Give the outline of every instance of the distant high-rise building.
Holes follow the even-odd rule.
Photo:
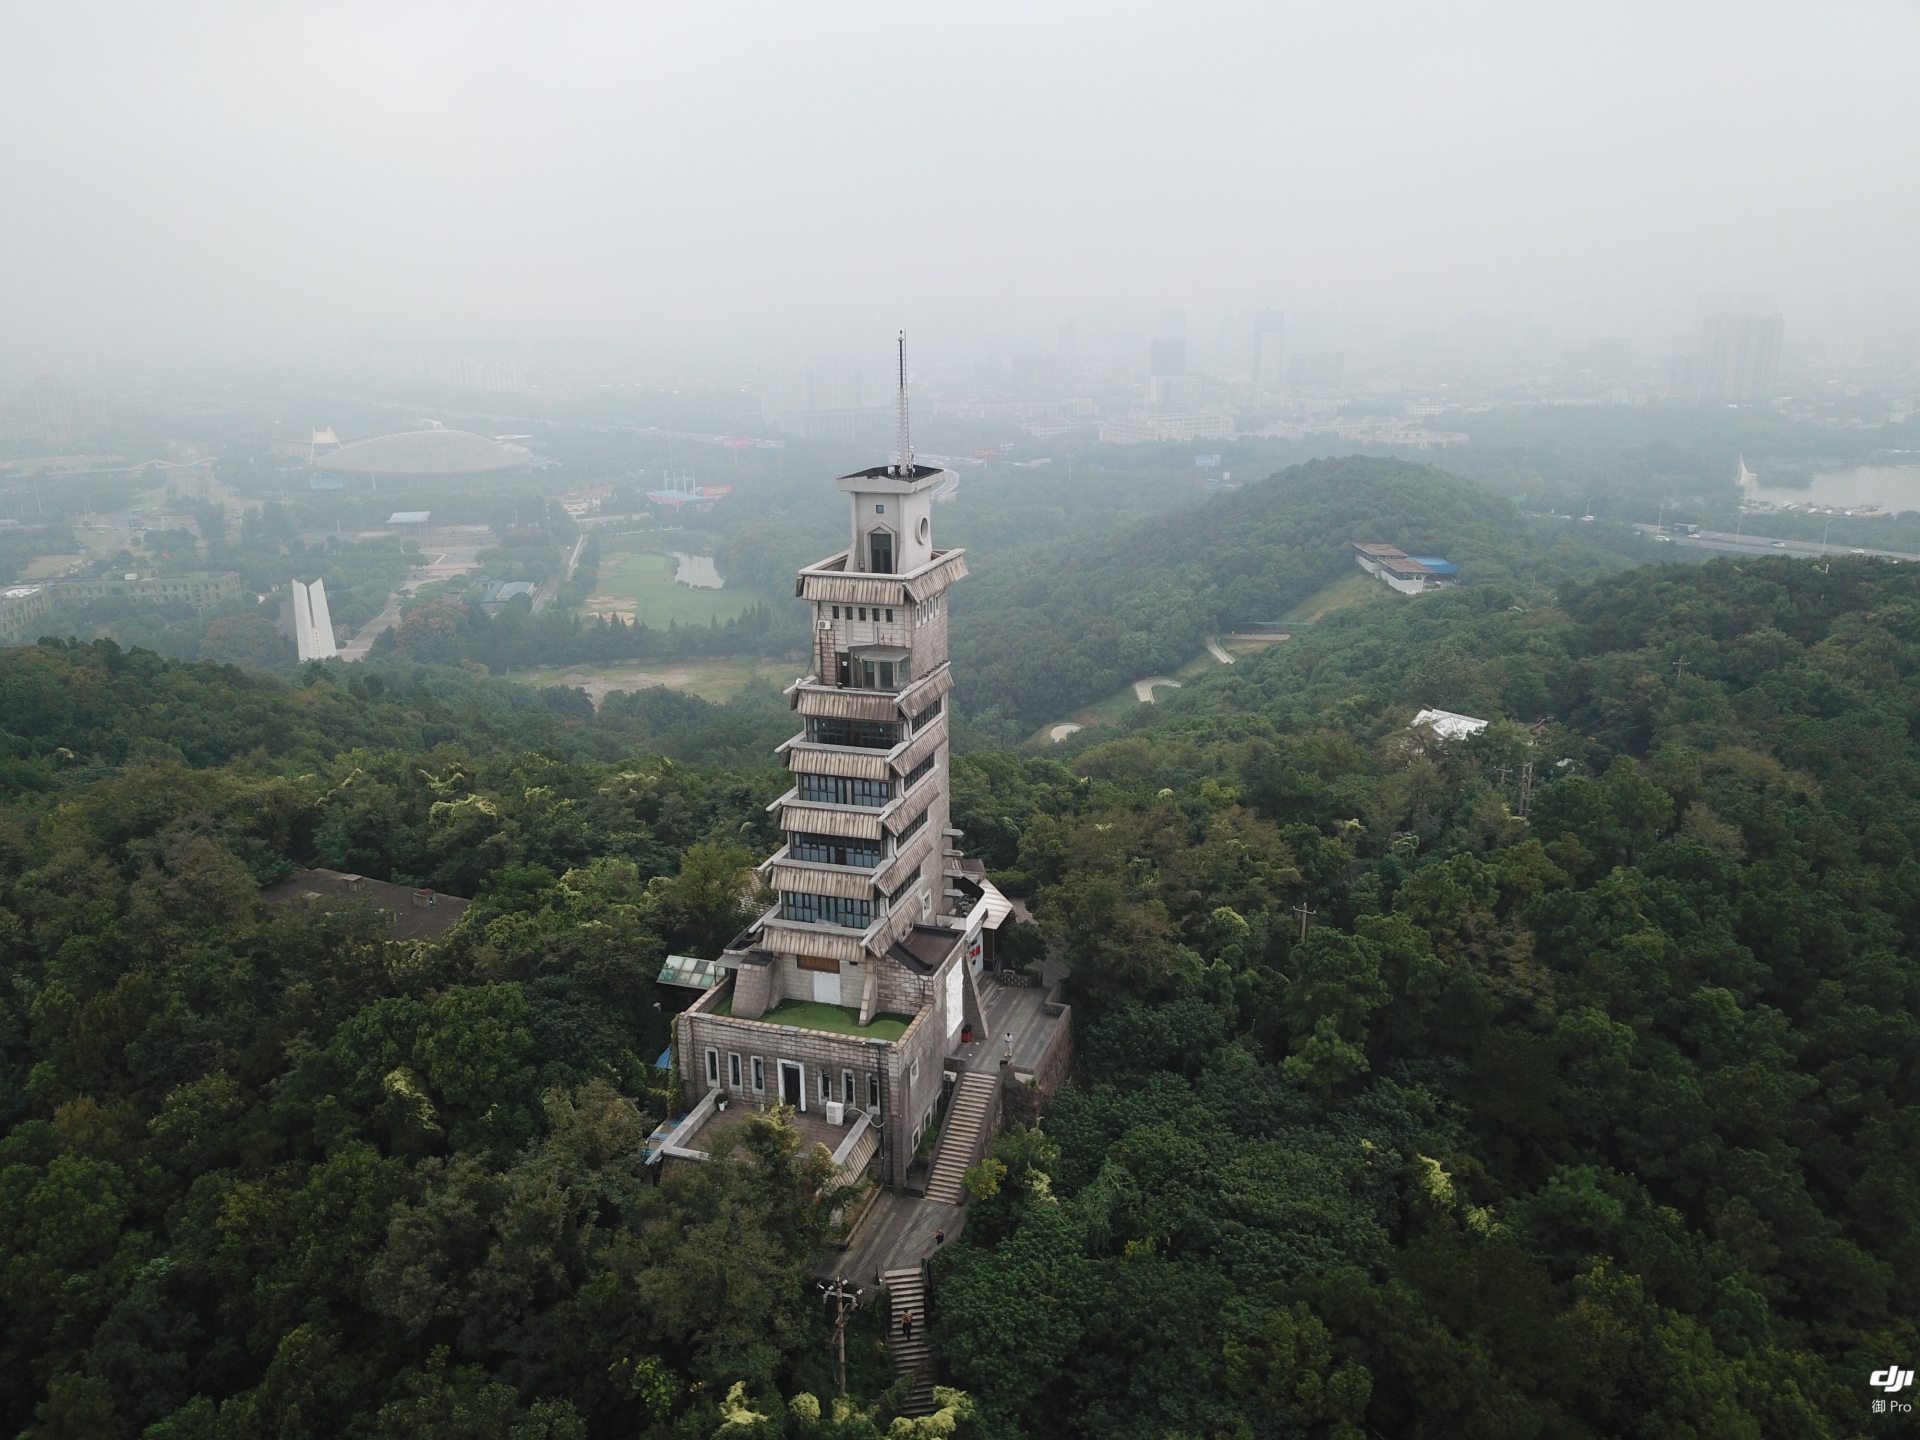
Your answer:
[[[1293,358],[1289,367],[1291,381],[1298,386],[1321,388],[1336,388],[1342,385],[1344,378],[1344,355],[1340,352],[1315,352],[1301,354]]]
[[[1188,369],[1186,340],[1178,337],[1160,337],[1150,342],[1148,366],[1150,377],[1159,379],[1186,374]]]
[[[323,579],[317,579],[309,584],[296,579],[291,582],[293,606],[293,621],[298,657],[302,662],[332,658],[338,653]]]
[[[762,420],[785,433],[796,437],[853,441],[884,436],[892,420],[891,391],[882,372],[845,361],[807,363],[794,367],[769,370],[762,381]]]
[[[1250,368],[1255,386],[1262,389],[1277,388],[1284,381],[1284,360],[1285,316],[1283,310],[1267,308],[1257,311],[1254,317]]]
[[[426,383],[449,388],[501,393],[521,392],[527,388],[526,373],[515,342],[496,340],[446,340],[392,341],[367,339],[362,342],[364,357],[377,374],[391,380]]]
[[[1758,403],[1771,399],[1776,392],[1784,322],[1781,313],[1726,312],[1709,315],[1702,322],[1700,344],[1693,377],[1702,397],[1738,403]]]
[[[80,391],[54,377],[41,374],[28,389],[0,396],[0,439],[59,444],[97,433],[108,426],[108,413],[103,399]]]

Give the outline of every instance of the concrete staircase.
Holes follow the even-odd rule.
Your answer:
[[[996,1079],[984,1074],[968,1071],[960,1076],[949,1105],[937,1151],[930,1171],[926,1199],[934,1202],[959,1205],[965,1202],[964,1173],[975,1161],[992,1112],[996,1088]]]
[[[887,1343],[896,1377],[910,1380],[909,1396],[903,1407],[905,1414],[916,1416],[931,1414],[934,1408],[931,1350],[926,1335],[927,1316],[922,1270],[917,1267],[886,1271],[880,1277],[891,1298]],[[910,1312],[913,1317],[914,1328],[911,1340],[903,1337],[901,1319]]]

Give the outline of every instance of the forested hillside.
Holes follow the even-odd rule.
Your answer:
[[[1058,765],[1003,763],[985,825],[1066,956],[1087,1013],[1080,1078],[1037,1131],[1009,1134],[975,1180],[983,1203],[940,1288],[945,1356],[993,1435],[1813,1436],[1860,1433],[1873,1357],[1920,1352],[1906,1281],[1920,1261],[1920,964],[1920,773],[1910,728],[1920,702],[1920,576],[1890,566],[1775,562],[1636,572],[1568,592],[1554,609],[1493,586],[1350,615],[1178,698],[1157,724]],[[1471,742],[1440,746],[1406,729],[1421,705],[1456,707],[1497,721]],[[1528,821],[1513,814],[1528,761],[1538,781]]]
[[[955,603],[954,654],[956,670],[969,678],[971,720],[984,733],[1008,743],[1137,678],[1178,668],[1201,653],[1206,635],[1224,628],[1278,618],[1332,580],[1354,571],[1353,541],[1377,541],[1458,561],[1470,583],[1510,582],[1527,595],[1625,563],[1557,531],[1536,531],[1505,501],[1433,467],[1386,459],[1315,460],[1165,517],[1153,517],[1102,535],[1049,548],[968,557],[978,579]]]
[[[1906,1281],[1920,1261],[1920,966],[1920,572],[1856,561],[1670,567],[1578,582],[1505,558],[1502,512],[1396,466],[1380,538],[1446,550],[1486,577],[1461,591],[1345,612],[1154,707],[1136,733],[1039,761],[988,750],[955,761],[955,820],[1072,966],[1079,1071],[1035,1129],[1012,1129],[974,1175],[970,1224],[944,1248],[928,1330],[982,1437],[1853,1435],[1864,1427],[1866,1371],[1920,1352]],[[826,1222],[810,1162],[783,1126],[764,1127],[738,1159],[652,1186],[636,1159],[666,1100],[651,1068],[666,1033],[650,978],[664,950],[712,951],[732,930],[781,776],[767,752],[791,718],[653,692],[603,706],[427,667],[308,667],[287,680],[98,645],[0,651],[0,1310],[0,1427],[49,1438],[866,1436],[887,1422],[885,1360],[856,1332],[851,1414],[818,1416],[832,1383],[811,1263]],[[444,888],[476,902],[444,941],[391,941],[367,918],[317,923],[261,902],[258,889],[307,863]],[[1248,606],[1277,603],[1290,583],[1238,540],[1261,500],[1227,497],[1204,533],[1242,568],[1193,580]],[[1407,728],[1422,705],[1490,718],[1482,736],[1445,746]],[[1304,542],[1350,523],[1300,506]],[[1186,550],[1169,535],[1147,559],[1160,575]]]
[[[827,1222],[815,1162],[780,1128],[749,1135],[742,1160],[652,1185],[639,1146],[668,1101],[651,1063],[667,1042],[653,977],[667,948],[710,953],[739,927],[751,860],[770,845],[763,808],[774,775],[672,761],[684,716],[649,713],[645,696],[596,717],[574,692],[530,693],[440,672],[310,670],[299,686],[225,667],[182,665],[103,643],[0,651],[0,965],[0,1120],[0,1429],[43,1437],[324,1435],[558,1437],[624,1433],[689,1414],[699,1435],[732,1385],[829,1393],[819,1313],[805,1280]],[[393,942],[372,914],[317,919],[258,899],[298,861],[477,895],[460,928],[440,942]],[[716,754],[730,748],[724,713],[694,702]],[[721,1254],[745,1265],[727,1288],[711,1279]]]

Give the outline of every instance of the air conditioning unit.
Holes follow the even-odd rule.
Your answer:
[[[878,1126],[881,1122],[881,1112],[879,1107],[877,1105],[867,1107],[867,1114],[870,1121],[873,1125]]]
[[[845,1107],[841,1101],[828,1101],[825,1106],[827,1123],[836,1127],[844,1126],[845,1121]]]

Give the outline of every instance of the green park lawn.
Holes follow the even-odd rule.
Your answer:
[[[595,592],[587,598],[581,613],[620,613],[626,620],[642,622],[655,629],[664,629],[668,624],[705,626],[716,618],[724,623],[768,598],[756,591],[728,585],[720,589],[694,588],[675,582],[676,563],[671,555],[631,549],[616,549],[601,557]]]

